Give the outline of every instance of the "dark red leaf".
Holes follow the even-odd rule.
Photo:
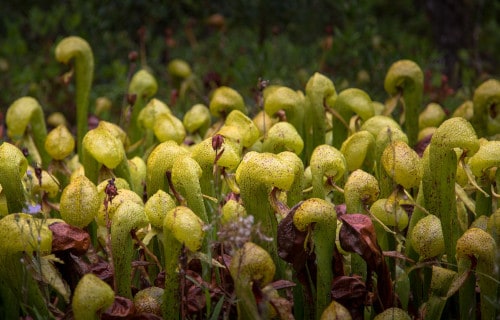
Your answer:
[[[381,250],[377,243],[375,230],[372,222],[369,216],[362,214],[347,214],[340,217],[343,222],[339,236],[340,243],[342,248],[347,251],[356,253],[363,257],[368,265],[378,265],[382,263],[383,259],[382,251]]]
[[[369,305],[369,293],[363,280],[357,275],[352,276],[341,276],[334,278],[332,285],[332,299],[338,302],[348,309],[353,319],[363,319],[365,305]]]
[[[129,299],[119,296],[115,296],[114,304],[110,307],[102,314],[101,319],[106,320],[131,319],[135,312],[135,308],[133,302]]]
[[[387,308],[394,306],[394,298],[392,288],[392,279],[382,251],[377,242],[376,235],[373,224],[370,217],[362,214],[346,214],[339,218],[343,221],[339,236],[341,245],[344,250],[357,253],[365,260],[367,267],[367,278],[366,283],[371,283],[371,274],[373,270],[377,275],[377,293],[378,297],[374,305],[375,311],[381,311]]]
[[[58,222],[50,225],[49,228],[52,232],[53,236],[52,245],[52,252],[69,251],[75,255],[82,255],[86,253],[90,245],[90,238],[89,234],[85,231],[81,229],[63,222]]]
[[[317,267],[315,262],[316,258],[314,250],[305,250],[307,236],[307,232],[303,232],[297,229],[293,223],[293,219],[296,209],[299,205],[295,205],[290,211],[279,223],[277,233],[277,237],[278,255],[287,262],[292,264],[297,280],[303,285],[305,290],[306,300],[312,300],[312,290],[310,281],[312,278],[313,284],[316,281]]]

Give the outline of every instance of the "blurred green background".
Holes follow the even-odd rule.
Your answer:
[[[365,90],[376,100],[382,101],[388,97],[382,88],[386,71],[394,61],[405,58],[415,60],[426,73],[426,101],[438,101],[451,110],[470,97],[475,87],[485,79],[500,76],[500,24],[500,2],[483,0],[437,1],[413,1],[359,0],[355,1],[301,0],[292,1],[256,0],[211,1],[207,0],[147,1],[130,0],[116,1],[75,1],[9,1],[2,5],[0,27],[0,109],[3,113],[15,99],[27,95],[36,97],[48,113],[56,110],[63,111],[71,122],[74,117],[73,84],[65,85],[61,77],[71,68],[54,61],[54,47],[64,36],[77,35],[89,41],[94,53],[95,67],[92,101],[101,96],[109,97],[113,103],[113,114],[118,114],[124,105],[129,73],[144,66],[153,72],[159,84],[158,98],[170,104],[174,85],[168,75],[166,66],[171,59],[180,58],[186,60],[204,87],[202,95],[206,97],[210,89],[209,83],[224,84],[237,89],[245,98],[250,106],[255,105],[254,96],[259,78],[301,90],[309,76],[318,71],[332,78],[338,91],[348,87],[357,87]],[[135,69],[130,69],[129,52],[139,52]],[[199,96],[183,103],[203,102]]]

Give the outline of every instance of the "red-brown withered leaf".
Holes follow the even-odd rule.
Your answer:
[[[385,308],[392,307],[394,303],[394,298],[392,288],[392,283],[391,276],[382,251],[377,242],[376,235],[373,224],[369,216],[361,214],[347,214],[340,217],[343,222],[339,235],[341,245],[344,250],[357,253],[365,260],[367,267],[367,283],[371,283],[371,273],[374,271],[377,275],[377,292],[378,296],[374,303],[375,310],[384,310]]]
[[[85,231],[81,229],[66,223],[60,222],[50,224],[49,228],[52,232],[53,236],[52,245],[52,252],[64,251],[68,250],[75,255],[82,255],[86,253],[90,245],[90,238],[89,234]]]
[[[100,319],[107,320],[130,319],[135,312],[135,307],[133,302],[129,299],[120,296],[116,296],[112,306],[110,306],[102,315]]]
[[[278,256],[287,262],[291,263],[293,268],[296,272],[297,278],[301,283],[307,287],[311,286],[310,285],[309,279],[316,279],[317,268],[315,262],[315,255],[314,250],[306,250],[307,231],[303,232],[296,228],[293,222],[293,217],[298,206],[294,206],[290,211],[279,223],[277,233]]]
[[[372,222],[369,216],[362,214],[347,214],[341,216],[340,219],[343,223],[339,234],[339,238],[341,246],[344,250],[357,253],[370,265],[379,265],[383,261],[383,256],[380,248],[377,243],[375,230]]]
[[[353,319],[363,319],[365,305],[370,303],[369,301],[369,293],[366,287],[365,283],[361,277],[357,275],[351,276],[341,276],[334,278],[332,285],[332,292],[331,290],[332,299],[338,302],[348,309]]]

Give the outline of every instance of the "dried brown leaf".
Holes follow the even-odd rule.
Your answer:
[[[90,238],[89,234],[85,231],[81,229],[63,222],[58,222],[50,225],[49,228],[52,232],[53,237],[52,244],[52,252],[69,251],[75,255],[82,255],[86,253],[90,245]]]
[[[132,300],[120,296],[116,296],[113,305],[111,306],[102,314],[101,319],[106,320],[131,319],[135,312],[135,307]]]

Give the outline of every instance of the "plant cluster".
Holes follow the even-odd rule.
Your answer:
[[[491,78],[475,88],[474,95],[449,116],[437,102],[424,105],[424,74],[415,61],[396,60],[385,74],[384,88],[389,98],[383,103],[373,100],[366,91],[354,87],[338,90],[331,79],[318,71],[308,77],[304,87],[296,89],[258,79],[252,106],[236,89],[213,82],[209,95],[189,107],[180,118],[156,95],[160,87],[150,69],[133,70],[119,123],[88,116],[95,61],[87,41],[74,35],[59,42],[54,53],[57,61],[72,64],[77,121],[74,135],[62,115],[51,116],[49,128],[42,105],[33,97],[23,96],[12,103],[5,114],[7,140],[0,145],[0,313],[2,318],[113,319],[119,318],[176,319],[296,319],[408,319],[471,318],[494,319],[500,314],[500,217],[498,187],[500,82]],[[169,75],[179,88],[179,98],[200,95],[199,80],[185,61],[176,59],[168,64]]]

